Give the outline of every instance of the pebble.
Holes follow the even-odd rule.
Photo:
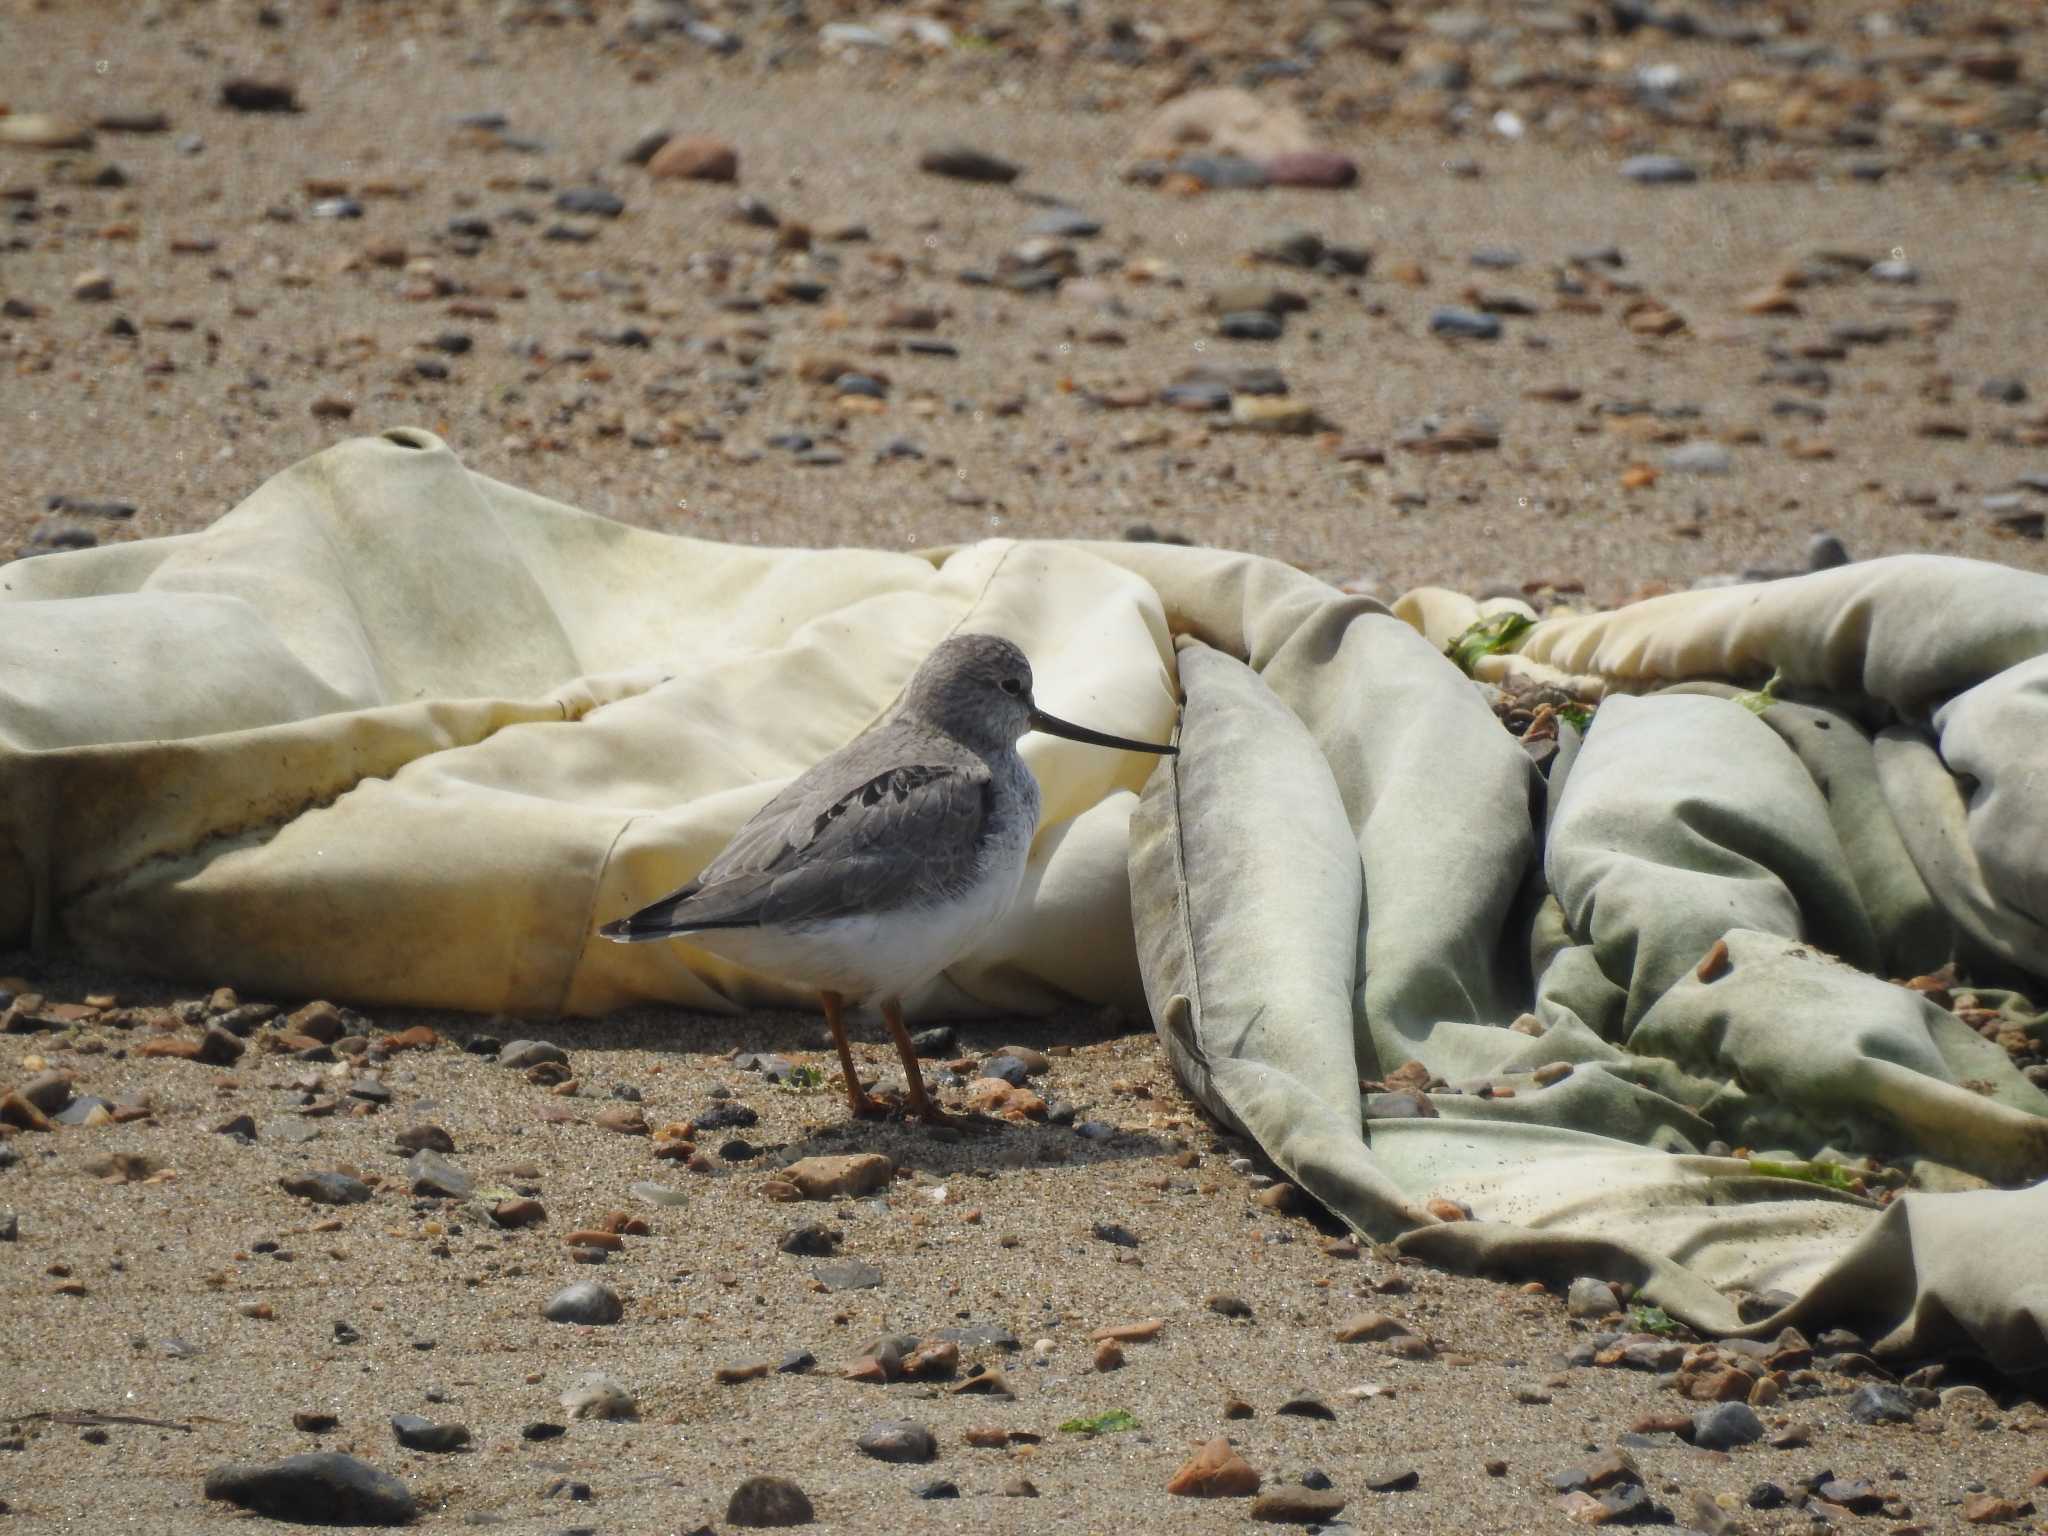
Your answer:
[[[1722,444],[1704,441],[1696,441],[1683,444],[1667,453],[1664,460],[1666,468],[1676,473],[1716,476],[1729,474],[1734,466],[1733,454]]]
[[[743,1481],[728,1500],[726,1519],[729,1524],[747,1528],[777,1528],[809,1524],[814,1518],[813,1505],[801,1487],[790,1479],[771,1475],[756,1475]]]
[[[1441,307],[1432,311],[1429,321],[1430,332],[1435,335],[1461,339],[1493,340],[1500,338],[1503,328],[1498,316],[1477,311],[1451,307]]]
[[[398,1477],[350,1456],[332,1452],[299,1454],[269,1464],[237,1463],[216,1467],[206,1474],[203,1491],[208,1499],[228,1502],[275,1520],[302,1523],[389,1526],[408,1524],[418,1512],[414,1497]]]
[[[301,110],[294,86],[288,82],[238,78],[225,82],[221,87],[220,98],[223,105],[244,113],[294,113]]]
[[[1869,267],[1868,275],[1873,281],[1895,285],[1914,285],[1920,281],[1920,273],[1912,264],[1901,259],[1887,259]]]
[[[414,1193],[453,1199],[467,1199],[474,1192],[475,1182],[472,1176],[443,1154],[429,1148],[423,1148],[413,1154],[406,1164],[406,1171]]]
[[[1228,1293],[1214,1293],[1205,1298],[1205,1306],[1212,1312],[1228,1318],[1250,1318],[1254,1312],[1249,1303],[1237,1295]]]
[[[1007,184],[1016,180],[1021,173],[1020,167],[984,151],[966,145],[950,145],[928,150],[921,155],[918,162],[919,169],[929,174],[985,184]]]
[[[1724,1451],[1760,1440],[1764,1434],[1764,1425],[1755,1412],[1745,1402],[1724,1402],[1697,1412],[1693,1417],[1693,1443],[1699,1449]]]
[[[1632,181],[1647,185],[1665,185],[1691,183],[1698,179],[1698,173],[1691,163],[1677,156],[1662,154],[1645,154],[1631,157],[1623,161],[1620,168],[1621,174]]]
[[[1174,175],[1190,178],[1195,184],[1210,190],[1257,190],[1268,186],[1269,177],[1264,164],[1238,156],[1224,155],[1197,155],[1185,157],[1174,162],[1171,169]]]
[[[113,299],[116,289],[113,277],[102,269],[92,269],[80,274],[71,281],[70,292],[73,299],[82,302],[103,302]]]
[[[467,1426],[453,1423],[438,1423],[419,1415],[401,1414],[392,1417],[389,1422],[398,1444],[404,1448],[434,1453],[451,1453],[470,1443],[472,1433]]]
[[[819,1200],[860,1196],[887,1188],[894,1174],[894,1165],[888,1157],[876,1152],[840,1156],[821,1156],[804,1158],[782,1170],[780,1177],[794,1187],[801,1198]]]
[[[1205,1443],[1175,1473],[1167,1484],[1167,1493],[1180,1496],[1208,1498],[1247,1497],[1259,1493],[1261,1476],[1224,1438],[1218,1437]]]
[[[859,1260],[843,1260],[818,1266],[814,1272],[815,1279],[829,1292],[879,1288],[883,1283],[883,1273],[877,1265]]]
[[[1278,1414],[1334,1422],[1338,1415],[1329,1405],[1313,1395],[1299,1394],[1283,1402],[1276,1411]]]
[[[1581,1277],[1571,1282],[1567,1295],[1567,1315],[1576,1318],[1599,1318],[1618,1313],[1622,1310],[1619,1298],[1610,1284],[1594,1277]]]
[[[84,122],[48,113],[20,113],[0,117],[0,145],[37,149],[90,149],[94,141],[91,127]]]
[[[338,1172],[327,1171],[282,1176],[278,1182],[285,1192],[320,1204],[349,1205],[368,1201],[372,1196],[371,1188],[360,1180]]]
[[[923,1500],[957,1499],[961,1496],[957,1483],[949,1479],[935,1479],[919,1486],[916,1490],[916,1496]]]
[[[1218,332],[1222,337],[1233,340],[1272,341],[1280,338],[1284,329],[1283,321],[1276,315],[1260,310],[1255,311],[1227,313],[1221,316],[1218,322]]]
[[[603,187],[577,187],[563,190],[556,195],[554,206],[558,211],[570,214],[615,219],[622,215],[626,206],[623,198]]]
[[[1849,1415],[1859,1423],[1873,1425],[1885,1423],[1912,1424],[1917,1411],[1912,1400],[1901,1388],[1883,1384],[1861,1386],[1849,1395],[1846,1406]]]
[[[561,1394],[558,1400],[571,1419],[628,1419],[636,1416],[638,1405],[632,1392],[613,1377],[600,1372],[590,1372],[580,1377]]]
[[[628,1186],[628,1193],[647,1203],[664,1207],[681,1207],[688,1203],[689,1197],[684,1191],[652,1181],[638,1181]]]
[[[1103,226],[1099,219],[1070,208],[1060,207],[1041,212],[1025,225],[1024,233],[1027,238],[1048,238],[1058,240],[1082,239],[1091,238],[1101,233]]]
[[[1326,1488],[1320,1489],[1304,1486],[1283,1486],[1260,1494],[1254,1499],[1249,1512],[1250,1518],[1259,1522],[1310,1525],[1326,1525],[1335,1520],[1348,1502],[1344,1496]]]
[[[500,1066],[521,1071],[543,1062],[566,1066],[570,1063],[567,1053],[560,1047],[548,1042],[522,1039],[513,1041],[503,1046],[497,1054],[497,1061]]]
[[[938,1455],[936,1438],[928,1427],[908,1419],[876,1422],[863,1431],[856,1441],[856,1449],[874,1459],[894,1463],[930,1462]]]
[[[599,1282],[586,1280],[569,1285],[553,1295],[542,1307],[542,1317],[551,1322],[589,1326],[599,1326],[617,1323],[623,1315],[623,1304],[615,1291]]]
[[[1274,186],[1316,189],[1343,189],[1354,185],[1360,179],[1355,161],[1337,152],[1321,150],[1302,150],[1276,155],[1266,161],[1264,168],[1267,181]]]
[[[722,139],[707,135],[683,135],[668,139],[647,160],[647,172],[656,179],[732,183],[738,180],[739,154],[735,147]]]
[[[1024,1087],[1030,1075],[1030,1070],[1026,1063],[1016,1057],[1005,1054],[988,1058],[981,1064],[980,1072],[983,1077],[998,1079],[1014,1087]]]

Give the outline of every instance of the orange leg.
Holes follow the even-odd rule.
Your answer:
[[[867,1095],[861,1084],[841,1014],[845,999],[839,994],[829,990],[820,992],[824,1013],[840,1058],[850,1111],[855,1118],[884,1113],[884,1107]]]
[[[892,998],[882,1001],[881,1010],[905,1070],[907,1088],[913,1112],[929,1125],[938,1126],[958,1123],[930,1099],[925,1088],[916,1052],[903,1021],[900,1001]]]

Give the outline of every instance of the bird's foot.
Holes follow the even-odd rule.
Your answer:
[[[886,1118],[894,1114],[894,1106],[877,1099],[860,1089],[855,1089],[848,1094],[849,1109],[852,1116],[858,1119],[869,1119]]]

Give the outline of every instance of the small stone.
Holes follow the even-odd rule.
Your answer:
[[[293,113],[300,110],[294,86],[287,82],[239,78],[227,81],[221,86],[220,98],[223,105],[244,113]]]
[[[736,1385],[755,1380],[763,1379],[774,1371],[774,1367],[769,1361],[756,1361],[738,1365],[727,1365],[715,1367],[712,1378],[722,1385]]]
[[[841,1198],[869,1194],[887,1187],[894,1173],[894,1165],[888,1157],[876,1152],[840,1156],[824,1156],[804,1158],[782,1170],[781,1177],[795,1187],[801,1198],[819,1200]]]
[[[828,1292],[879,1288],[883,1282],[883,1271],[874,1264],[858,1260],[842,1260],[818,1266],[814,1273],[819,1284]]]
[[[1690,183],[1698,180],[1698,173],[1690,163],[1676,156],[1660,154],[1648,154],[1627,158],[1620,166],[1621,174],[1628,179],[1644,185],[1668,185]]]
[[[414,1193],[459,1200],[469,1198],[474,1191],[475,1182],[471,1175],[442,1153],[429,1149],[423,1149],[414,1153],[405,1166]]]
[[[1412,1331],[1404,1324],[1385,1314],[1377,1312],[1365,1312],[1353,1316],[1338,1325],[1333,1336],[1341,1343],[1376,1342],[1411,1335]]]
[[[1215,1293],[1205,1298],[1205,1306],[1212,1312],[1228,1318],[1249,1318],[1254,1314],[1250,1304],[1238,1296],[1228,1293]]]
[[[1019,1475],[1011,1478],[1006,1481],[1001,1491],[1002,1496],[1009,1497],[1036,1498],[1040,1496],[1038,1488],[1026,1477]]]
[[[595,1116],[594,1124],[598,1127],[618,1134],[635,1135],[648,1135],[649,1129],[642,1109],[638,1104],[622,1103],[606,1107]]]
[[[1356,184],[1359,174],[1355,162],[1340,153],[1323,150],[1303,150],[1276,155],[1266,161],[1264,168],[1268,182],[1273,186],[1317,189],[1344,189]]]
[[[516,1229],[535,1224],[546,1219],[545,1208],[540,1201],[527,1197],[517,1197],[498,1201],[489,1209],[492,1222],[501,1228]]]
[[[234,1116],[213,1127],[214,1133],[231,1136],[241,1139],[254,1140],[257,1135],[257,1127],[254,1118],[246,1113]]]
[[[1724,1451],[1760,1440],[1764,1434],[1764,1425],[1755,1412],[1746,1402],[1723,1402],[1695,1413],[1692,1421],[1694,1445],[1700,1449]]]
[[[1960,1513],[1965,1521],[1978,1524],[2011,1522],[2017,1520],[2032,1508],[2012,1499],[1987,1493],[1977,1493],[1965,1497],[1960,1507]]]
[[[453,1139],[446,1130],[437,1125],[423,1123],[407,1127],[399,1132],[395,1140],[399,1149],[407,1153],[430,1152],[441,1154],[452,1154],[455,1150]]]
[[[1120,1369],[1125,1363],[1125,1354],[1120,1344],[1113,1340],[1103,1340],[1096,1344],[1093,1357],[1093,1363],[1095,1371],[1104,1373]]]
[[[1279,317],[1261,310],[1247,312],[1235,312],[1222,315],[1218,322],[1218,334],[1227,339],[1257,341],[1279,340],[1285,328]]]
[[[1164,1330],[1164,1321],[1154,1318],[1132,1323],[1108,1326],[1095,1330],[1091,1335],[1091,1341],[1098,1342],[1108,1340],[1122,1343],[1151,1341]]]
[[[1453,307],[1441,307],[1432,311],[1428,323],[1431,334],[1459,339],[1494,340],[1499,338],[1503,329],[1500,319],[1495,315]]]
[[[1017,179],[1021,172],[1019,167],[992,154],[965,145],[953,145],[928,150],[919,157],[918,168],[930,174],[974,182],[992,184],[1007,184]]]
[[[690,1198],[684,1191],[653,1181],[638,1181],[628,1186],[628,1193],[640,1200],[653,1205],[671,1208],[685,1206]]]
[[[937,1457],[937,1441],[929,1428],[910,1420],[874,1422],[857,1438],[856,1448],[869,1457],[891,1463],[929,1462]]]
[[[264,1464],[227,1464],[207,1472],[203,1488],[207,1499],[225,1501],[280,1522],[390,1526],[409,1523],[417,1513],[416,1501],[403,1483],[393,1475],[350,1456],[337,1453],[307,1453]]]
[[[597,1281],[581,1281],[568,1286],[557,1292],[543,1305],[542,1316],[550,1322],[590,1326],[599,1326],[617,1323],[623,1315],[623,1305],[617,1293]]]
[[[1092,1228],[1092,1235],[1098,1240],[1123,1248],[1135,1248],[1140,1246],[1140,1239],[1126,1227],[1118,1223],[1106,1222],[1096,1222]]]
[[[1260,1474],[1233,1449],[1228,1440],[1219,1437],[1206,1443],[1176,1471],[1166,1487],[1169,1494],[1191,1497],[1248,1497],[1257,1493],[1261,1483]]]
[[[1319,430],[1324,424],[1313,406],[1289,398],[1234,394],[1231,401],[1230,423],[1237,428],[1263,433],[1305,435]]]
[[[1586,1319],[1603,1317],[1618,1313],[1622,1310],[1619,1299],[1611,1285],[1594,1277],[1582,1277],[1572,1281],[1567,1294],[1567,1314],[1572,1317]]]
[[[368,1201],[373,1196],[370,1188],[362,1181],[341,1173],[329,1171],[282,1176],[278,1182],[285,1192],[320,1204],[349,1205]]]
[[[567,1066],[570,1058],[561,1047],[548,1042],[521,1039],[508,1043],[501,1048],[496,1059],[500,1066],[520,1071],[541,1063],[550,1063]]]
[[[113,277],[103,270],[93,269],[82,273],[73,279],[70,290],[73,299],[82,302],[102,302],[114,298],[115,284]]]
[[[954,1481],[942,1478],[929,1481],[918,1486],[916,1496],[923,1500],[956,1499],[960,1497],[960,1490]]]
[[[604,1373],[590,1372],[581,1377],[561,1394],[559,1402],[572,1419],[629,1419],[637,1415],[637,1403],[633,1395],[622,1383]]]
[[[576,215],[614,219],[623,214],[626,204],[618,195],[602,187],[579,187],[564,189],[555,196],[555,208],[561,212]]]
[[[1729,474],[1735,465],[1730,450],[1717,442],[1697,441],[1681,445],[1665,455],[1665,467],[1673,472],[1715,476]]]
[[[1851,1417],[1860,1423],[1872,1425],[1887,1423],[1912,1424],[1917,1413],[1913,1401],[1903,1389],[1883,1384],[1861,1386],[1849,1395],[1846,1406]]]
[[[404,1448],[435,1453],[450,1453],[470,1443],[472,1433],[465,1425],[437,1423],[419,1415],[401,1414],[390,1418],[390,1424],[398,1444]]]
[[[1258,1495],[1252,1504],[1249,1513],[1254,1521],[1307,1525],[1323,1525],[1333,1522],[1348,1502],[1343,1495],[1327,1489],[1317,1489],[1304,1486],[1283,1486]]]
[[[0,144],[29,149],[90,149],[95,141],[91,128],[83,122],[48,113],[20,113],[0,117]]]
[[[749,1528],[776,1528],[808,1524],[815,1518],[811,1500],[795,1482],[779,1476],[757,1475],[747,1479],[735,1490],[728,1503],[726,1518],[729,1524]]]
[[[1282,1415],[1301,1417],[1333,1422],[1337,1419],[1337,1414],[1329,1405],[1320,1399],[1308,1394],[1299,1394],[1282,1403],[1276,1412]]]
[[[647,171],[656,179],[733,183],[738,179],[739,157],[737,149],[726,141],[711,135],[685,135],[668,138],[647,160]]]
[[[778,1249],[782,1252],[803,1257],[828,1257],[836,1253],[842,1238],[841,1232],[814,1222],[803,1224],[785,1233],[778,1241]]]
[[[330,1412],[311,1410],[301,1410],[293,1412],[292,1421],[294,1427],[305,1433],[317,1435],[329,1433],[340,1425],[339,1417]]]

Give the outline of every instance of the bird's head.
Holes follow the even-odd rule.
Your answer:
[[[976,751],[986,752],[1010,747],[1032,729],[1105,747],[1164,754],[1176,752],[1175,747],[1110,736],[1048,715],[1035,706],[1031,665],[1019,647],[997,635],[957,634],[946,639],[922,663],[906,687],[897,709],[924,721]]]

